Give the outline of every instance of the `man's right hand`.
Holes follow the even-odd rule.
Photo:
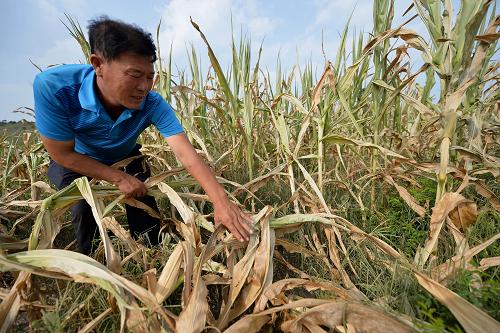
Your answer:
[[[122,193],[129,197],[141,197],[146,195],[147,191],[145,184],[137,178],[122,171],[110,167],[95,160],[88,156],[74,152],[74,141],[59,141],[47,138],[43,136],[41,138],[44,146],[53,160],[57,163],[80,174],[88,176],[92,178],[105,180],[117,186]]]
[[[115,185],[118,186],[119,190],[127,196],[125,197],[142,197],[146,195],[147,189],[144,183],[137,178],[124,172],[116,183],[115,181]]]

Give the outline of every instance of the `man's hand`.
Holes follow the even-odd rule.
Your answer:
[[[252,234],[253,224],[251,217],[246,214],[237,206],[233,203],[228,200],[221,204],[215,205],[214,210],[214,218],[216,227],[221,224],[225,226],[241,243],[245,240],[248,241],[251,234]]]
[[[223,225],[240,241],[248,240],[251,233],[253,223],[251,218],[247,214],[243,213],[239,207],[230,202],[222,187],[218,182],[212,171],[198,155],[185,134],[182,133],[168,137],[166,140],[177,158],[186,169],[201,185],[209,197],[214,206],[214,211],[215,225]]]
[[[147,189],[144,183],[134,176],[123,173],[122,177],[117,181],[115,183],[116,186],[118,186],[119,190],[127,196],[125,197],[142,197],[146,195]]]
[[[141,197],[147,194],[147,190],[144,183],[135,177],[124,172],[110,167],[88,156],[74,152],[74,141],[59,141],[47,138],[42,136],[42,141],[46,149],[53,160],[64,167],[86,176],[97,179],[102,179],[114,184],[128,197]]]

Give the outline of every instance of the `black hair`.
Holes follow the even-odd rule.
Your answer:
[[[122,54],[126,52],[130,52],[142,56],[151,57],[151,62],[156,61],[156,47],[153,41],[151,34],[145,31],[136,25],[128,24],[117,20],[113,20],[106,16],[102,16],[90,21],[88,27],[89,41],[91,53],[100,55],[109,61],[116,59]]]

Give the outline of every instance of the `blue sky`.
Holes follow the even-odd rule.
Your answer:
[[[250,36],[254,50],[254,61],[260,42],[264,39],[262,64],[268,68],[270,73],[274,72],[277,54],[280,53],[283,65],[286,69],[295,64],[303,65],[310,60],[320,72],[324,64],[321,49],[322,35],[327,59],[334,60],[340,33],[353,10],[352,26],[369,33],[372,25],[372,0],[304,0],[300,1],[288,0],[267,1],[263,0],[166,0],[162,1],[144,0],[139,1],[91,0],[2,0],[0,4],[0,74],[0,120],[16,120],[25,116],[11,111],[21,107],[33,107],[32,82],[38,70],[30,63],[30,59],[43,69],[52,64],[81,62],[83,58],[78,45],[70,36],[60,20],[64,20],[64,13],[70,14],[85,28],[89,19],[103,14],[128,22],[137,24],[153,34],[161,18],[162,21],[160,42],[163,54],[168,52],[169,45],[173,44],[173,61],[178,68],[186,68],[187,60],[186,46],[193,43],[198,50],[198,54],[203,60],[203,70],[207,69],[206,49],[189,21],[189,15],[198,23],[211,43],[224,69],[229,67],[231,34],[231,15],[236,32],[241,29]],[[400,16],[410,4],[411,0],[396,0],[394,25],[408,19]],[[409,27],[422,33],[424,29],[418,21],[413,21]]]

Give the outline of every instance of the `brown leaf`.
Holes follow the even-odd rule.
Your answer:
[[[463,267],[467,268],[467,266],[472,258],[474,256],[489,246],[497,241],[500,237],[500,232],[482,243],[466,251],[462,255],[453,257],[444,263],[440,265],[433,268],[431,274],[432,278],[439,282],[443,282],[443,281],[453,275],[458,269]]]
[[[97,224],[99,233],[104,247],[107,266],[115,273],[120,272],[121,269],[120,264],[121,259],[114,249],[109,238],[106,228],[103,222],[103,216],[104,204],[102,199],[98,199],[90,186],[88,179],[85,177],[81,177],[74,181],[81,193],[83,197],[91,207],[92,213]]]
[[[156,285],[156,290],[154,293],[156,298],[160,304],[175,290],[176,283],[180,274],[181,274],[180,270],[183,258],[183,248],[180,242],[176,246],[174,250],[170,256],[161,273]]]
[[[269,315],[265,315],[261,316],[245,316],[236,322],[224,331],[224,333],[238,333],[242,332],[249,333],[260,332],[261,328],[271,319]]]
[[[229,322],[230,312],[233,305],[244,286],[252,268],[255,259],[258,242],[258,235],[252,235],[249,242],[246,252],[242,259],[235,265],[232,273],[233,277],[231,283],[230,290],[221,310],[217,323],[217,327],[222,328],[226,327]]]
[[[500,33],[488,33],[490,34],[477,35],[475,38],[475,39],[483,42],[489,44],[494,43],[499,37],[500,39]]]
[[[123,228],[114,217],[104,217],[102,220],[103,225],[108,229],[113,232],[114,235],[128,245],[130,253],[133,254],[134,259],[139,263],[145,264],[141,258],[138,254],[140,250],[144,248],[144,246],[136,242],[132,237],[129,231]]]
[[[500,201],[493,192],[487,187],[485,183],[481,182],[476,182],[475,184],[475,188],[478,193],[489,201],[492,206],[495,210],[500,211]]]
[[[198,277],[195,281],[195,285],[188,301],[186,308],[181,313],[176,323],[176,331],[180,333],[194,333],[201,332],[205,326],[207,314],[209,310],[207,300],[208,291],[203,280]]]
[[[480,267],[477,268],[482,271],[483,271],[491,267],[499,266],[500,264],[500,256],[495,257],[483,258],[480,262]]]
[[[464,202],[458,205],[455,209],[450,212],[449,216],[454,225],[463,232],[467,230],[469,226],[475,223],[477,218],[477,206],[474,202],[468,201],[470,202]]]
[[[385,176],[384,179],[389,183],[395,187],[399,194],[402,199],[407,203],[410,208],[414,211],[421,217],[425,216],[426,210],[426,209],[419,205],[413,196],[403,187],[399,185],[395,182],[391,176]]]
[[[146,204],[134,198],[123,198],[122,201],[127,204],[133,207],[135,207],[143,210],[147,213],[152,217],[159,219],[161,219],[161,216],[152,208]]]
[[[267,206],[265,215],[261,220],[261,241],[255,253],[255,258],[247,286],[243,288],[229,315],[229,320],[234,319],[250,307],[260,295],[264,289],[271,285],[273,276],[273,262],[272,257],[274,250],[275,239],[274,230],[269,229],[269,221],[270,215],[273,211],[272,207]]]
[[[459,205],[468,201],[459,193],[452,192],[450,193],[445,193],[433,209],[433,212],[431,216],[429,234],[424,247],[417,252],[415,259],[416,266],[422,267],[427,261],[431,253],[437,248],[438,238],[445,220],[449,213]]]
[[[7,332],[9,328],[14,322],[20,309],[21,303],[21,291],[20,289],[24,287],[27,280],[30,278],[31,274],[27,272],[21,272],[18,276],[14,285],[9,292],[0,305],[0,332],[2,333]]]
[[[208,291],[204,281],[201,276],[202,267],[204,263],[217,253],[216,241],[223,230],[222,228],[218,228],[212,234],[201,253],[193,271],[193,289],[185,303],[186,305],[178,318],[176,324],[176,332],[181,333],[195,333],[200,332],[204,329],[209,313],[208,300],[207,302]],[[185,241],[187,248],[184,246],[184,252],[193,252],[191,247]],[[185,286],[190,283],[186,278],[185,282]],[[189,258],[185,259],[184,258],[186,264]],[[185,276],[188,275],[186,269],[185,271]]]
[[[358,303],[350,303],[342,301],[332,301],[312,308],[304,312],[296,317],[284,322],[281,326],[282,331],[291,333],[300,332],[307,332],[310,327],[318,327],[335,329],[338,326],[348,324],[354,328],[356,332],[379,332],[387,333],[416,332],[412,327],[381,311],[371,307]]]
[[[449,309],[465,330],[468,333],[477,333],[500,332],[500,323],[481,310],[476,307],[461,297],[435,281],[419,272],[414,272],[420,285],[423,287]]]
[[[281,300],[285,299],[283,292],[296,288],[303,288],[309,291],[311,291],[319,289],[332,292],[345,300],[353,300],[362,301],[367,299],[364,297],[360,297],[358,293],[348,290],[336,285],[332,282],[309,280],[311,279],[290,278],[277,281],[265,289],[261,296],[255,303],[254,313],[258,313],[264,310],[270,300],[274,306],[276,304],[275,300],[281,302]]]

